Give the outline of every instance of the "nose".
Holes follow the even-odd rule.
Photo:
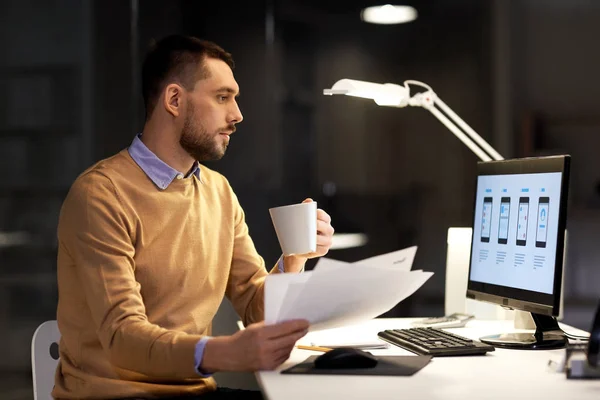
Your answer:
[[[231,109],[230,117],[228,122],[231,123],[236,124],[242,122],[243,118],[243,116],[239,108],[238,104],[234,100],[233,104],[232,111]]]

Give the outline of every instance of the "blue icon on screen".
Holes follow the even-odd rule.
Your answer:
[[[542,208],[540,216],[540,220],[543,221],[546,219],[546,211],[547,210],[543,209]]]

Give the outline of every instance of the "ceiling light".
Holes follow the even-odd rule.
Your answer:
[[[361,11],[361,19],[366,22],[377,24],[395,24],[406,23],[415,20],[418,16],[416,9],[410,6],[398,6],[388,4],[380,6],[367,7]]]

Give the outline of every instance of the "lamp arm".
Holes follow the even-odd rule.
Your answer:
[[[408,85],[412,84],[426,88],[426,91],[417,93],[408,99],[408,105],[422,107],[428,110],[466,145],[472,151],[483,161],[500,160],[505,159],[448,106],[440,99],[430,86],[418,81],[405,81],[405,86],[408,92]],[[445,114],[436,108],[437,105]]]
[[[469,135],[472,140],[473,140],[491,156],[495,160],[503,160],[504,158],[490,145],[478,134],[462,119],[449,107],[438,97],[436,96],[434,103],[454,121],[461,128]]]
[[[451,132],[483,161],[492,161],[491,157],[487,154],[479,147],[462,131],[440,111],[434,107],[426,107],[440,122],[448,128]]]

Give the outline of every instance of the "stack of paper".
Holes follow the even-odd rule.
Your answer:
[[[305,319],[310,322],[312,331],[337,327],[366,321],[384,313],[412,294],[428,280],[434,273],[419,270],[411,271],[412,264],[418,247],[414,246],[406,249],[366,259],[353,263],[348,263],[325,258],[320,259],[314,270],[300,274],[276,274],[267,276],[265,286],[265,323],[270,324],[295,319]]]

